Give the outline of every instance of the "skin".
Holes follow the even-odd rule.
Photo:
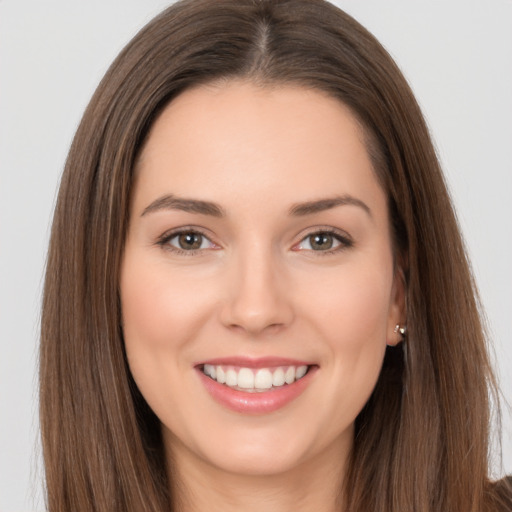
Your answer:
[[[124,335],[129,365],[138,387],[161,421],[166,451],[175,469],[172,483],[180,510],[266,511],[336,510],[353,437],[354,421],[370,395],[378,377],[386,346],[401,341],[393,327],[404,320],[404,290],[393,256],[386,197],[373,170],[360,126],[346,106],[319,91],[290,86],[262,88],[240,80],[186,90],[165,109],[153,126],[138,162],[120,283]],[[280,410],[267,414],[249,415],[231,411],[211,399],[193,366],[199,361],[228,356],[275,356],[306,360],[319,366],[304,392]],[[170,208],[146,208],[165,194],[217,203],[226,215],[220,217]],[[347,195],[367,205],[346,204],[299,216],[289,214],[294,204]],[[205,233],[199,251],[180,250],[178,237],[162,240],[171,230],[183,227]],[[328,238],[334,245],[330,252],[312,245],[310,235],[334,228],[349,244]]]

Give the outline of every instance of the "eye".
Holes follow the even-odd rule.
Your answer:
[[[174,232],[164,236],[158,241],[159,245],[176,252],[187,252],[191,253],[195,251],[211,249],[218,247],[202,233],[194,230],[185,230],[178,232]]]
[[[352,246],[353,242],[348,237],[332,231],[320,231],[310,234],[301,240],[301,242],[293,249],[298,250],[309,250],[317,252],[334,252]]]

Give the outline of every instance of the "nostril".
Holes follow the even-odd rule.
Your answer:
[[[276,282],[264,282],[266,279],[256,279],[253,272],[251,279],[243,279],[243,283],[231,290],[230,295],[221,307],[220,317],[223,324],[228,327],[245,331],[253,335],[263,333],[275,333],[290,323],[293,318],[293,308],[288,296],[276,288]]]

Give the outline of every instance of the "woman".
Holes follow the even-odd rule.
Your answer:
[[[182,1],[165,11],[137,35],[114,62],[89,105],[70,150],[55,214],[44,295],[41,356],[41,420],[49,510],[175,510],[230,509],[381,511],[504,510],[511,504],[503,482],[499,487],[488,482],[489,392],[495,393],[473,282],[448,194],[421,112],[397,67],[375,39],[351,18],[326,2],[214,1]]]

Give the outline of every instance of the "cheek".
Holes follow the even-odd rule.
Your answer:
[[[168,381],[179,369],[190,366],[190,359],[187,355],[193,348],[197,333],[208,316],[209,304],[208,296],[196,281],[188,279],[186,273],[172,273],[166,265],[149,260],[135,251],[127,252],[121,271],[120,290],[125,348],[130,369],[139,388],[150,403],[155,390],[169,388]]]
[[[210,316],[211,299],[199,280],[190,279],[190,272],[171,272],[167,264],[134,248],[126,251],[120,275],[120,295],[122,312],[124,341],[128,364],[134,381],[150,407],[165,425],[173,425],[173,430],[180,431],[180,425],[186,424],[186,418],[198,412],[190,410],[190,404],[185,395],[176,391],[185,388],[192,389],[194,382],[190,382],[191,376],[190,368],[193,361],[198,332]]]
[[[132,339],[140,343],[154,344],[169,348],[170,344],[179,344],[180,340],[190,338],[201,317],[201,313],[205,308],[207,303],[205,294],[196,280],[187,280],[186,274],[182,276],[178,273],[171,273],[164,264],[158,266],[136,256],[126,259],[122,267],[120,288],[124,331],[127,344],[131,343]]]
[[[306,287],[310,292],[301,294],[308,303],[303,303],[303,308],[318,319],[318,325],[322,327],[334,350],[339,345],[346,345],[356,347],[367,342],[371,343],[378,342],[386,343],[387,324],[391,306],[392,273],[391,266],[377,265],[369,268],[355,269],[348,266],[337,272],[332,272],[323,279],[317,275]]]
[[[331,413],[336,417],[343,411],[343,420],[356,417],[368,399],[378,378],[387,344],[387,333],[391,302],[392,272],[391,265],[373,265],[363,269],[347,268],[323,282],[317,278],[316,284],[310,284],[317,292],[309,295],[308,303],[309,317],[324,341],[327,349],[321,363],[325,368],[329,368],[330,385],[326,386],[325,404],[338,404]]]

